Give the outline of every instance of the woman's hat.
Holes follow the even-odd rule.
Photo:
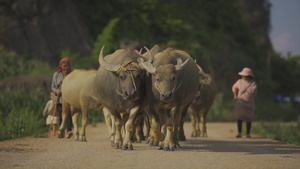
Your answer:
[[[59,67],[58,65],[56,69],[57,72],[61,72],[62,71],[61,66],[62,63],[65,62],[69,62],[67,63],[71,64],[71,60],[68,58],[62,58],[59,63]]]
[[[245,69],[244,67],[242,71],[238,73],[240,76],[250,76],[254,78],[254,76],[251,69],[247,67],[245,67]]]
[[[70,65],[71,61],[69,58],[62,58],[59,63],[59,66],[61,66],[62,62],[63,62],[67,61]]]

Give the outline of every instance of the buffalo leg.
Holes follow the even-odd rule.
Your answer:
[[[195,137],[200,137],[200,117],[201,119],[199,112],[195,112],[195,125],[196,129],[195,127],[196,135]]]
[[[172,139],[173,135],[172,137],[173,131],[173,119],[171,114],[169,113],[171,112],[166,112],[167,117],[166,122],[163,126],[165,126],[166,130],[166,136],[163,142],[162,141],[160,147],[163,148],[164,151],[174,151],[175,146]]]
[[[114,143],[114,147],[118,149],[121,148],[123,140],[122,142],[121,128],[122,130],[122,120],[120,115],[121,114],[115,111],[110,111],[112,115],[115,122],[116,131],[115,129],[115,131],[116,135],[115,133]]]
[[[111,115],[110,110],[105,107],[103,107],[103,113],[105,117],[106,124],[108,128],[108,130],[110,135],[111,145],[114,146],[116,131],[115,119],[113,115]]]
[[[152,145],[158,145],[158,142],[164,140],[164,136],[165,136],[161,131],[161,127],[160,120],[158,116],[158,112],[157,114],[153,107],[154,106],[150,106],[145,109],[145,110],[149,118],[150,126],[150,137],[148,139],[150,147]]]
[[[190,108],[188,110],[191,120],[192,130],[191,137],[196,137],[197,136],[196,127],[196,118],[197,118],[194,111]]]
[[[179,140],[179,134],[178,136],[179,132],[178,131],[180,122],[182,115],[182,113],[185,108],[186,107],[179,109],[174,108],[176,109],[171,109],[175,112],[173,113],[172,111],[173,126],[173,130],[172,139],[175,146],[176,147],[180,148],[178,147],[180,147]]]
[[[207,131],[206,124],[207,114],[208,110],[206,108],[201,115],[201,136],[203,137],[207,137]]]
[[[108,129],[109,136],[111,139],[112,127],[112,122],[110,113],[109,113],[105,107],[103,108],[103,112],[106,124]]]
[[[88,124],[88,112],[86,108],[83,108],[82,113],[82,125],[79,137],[79,141],[85,142],[87,141],[86,138],[86,132],[85,132],[87,124]]]
[[[80,114],[80,110],[75,109],[77,110],[76,111],[72,117],[73,127],[74,127],[75,141],[79,141],[79,137],[78,126],[78,118]]]
[[[182,112],[179,125],[179,141],[186,141],[186,138],[184,132],[184,127],[185,117],[187,113],[187,110],[189,106],[185,106]]]
[[[70,106],[67,102],[63,100],[62,109],[62,122],[58,132],[58,136],[59,138],[63,138],[65,134],[65,123],[67,118],[68,112]]]
[[[124,150],[130,149],[131,151],[133,148],[132,143],[130,138],[133,133],[133,123],[136,117],[136,116],[140,109],[140,107],[134,107],[136,108],[132,108],[130,111],[129,117],[125,125],[125,129],[126,131],[124,140],[122,148]]]

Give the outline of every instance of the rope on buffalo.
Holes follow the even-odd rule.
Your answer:
[[[140,69],[139,65],[135,62],[131,60],[131,61],[124,62],[120,67],[116,73],[118,75],[119,75],[121,71],[128,72],[130,74],[135,90],[137,90],[137,89],[134,79],[132,72],[132,71],[136,70],[140,70]]]

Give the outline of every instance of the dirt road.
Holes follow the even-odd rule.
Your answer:
[[[252,135],[252,138],[235,138],[236,132],[236,123],[208,123],[208,138],[194,138],[188,137],[192,126],[188,123],[185,124],[185,129],[188,141],[180,142],[181,148],[171,152],[165,152],[155,147],[148,146],[145,142],[141,143],[133,143],[134,150],[125,150],[115,149],[111,147],[106,126],[102,123],[98,123],[96,127],[88,126],[87,131],[87,137],[88,143],[76,142],[72,139],[59,139],[53,136],[49,138],[32,138],[30,137],[0,142],[0,169],[19,168],[37,169],[70,168],[74,169],[91,168],[116,169],[120,168],[125,169],[167,169],[197,169],[201,168],[234,169],[273,169],[277,168],[292,169],[300,169],[300,147]]]

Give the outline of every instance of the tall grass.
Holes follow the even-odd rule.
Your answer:
[[[28,93],[24,91],[20,90],[11,91],[7,90],[0,93],[0,140],[12,139],[27,136],[34,136],[36,137],[41,136],[45,136],[45,132],[47,129],[45,123],[45,118],[42,117],[42,112],[47,100],[43,93],[37,91],[35,92]]]
[[[297,124],[296,122],[292,123],[274,122],[261,122],[259,123],[253,123],[252,132],[262,136],[265,137],[270,138],[281,141],[286,142],[300,146],[300,125],[299,121]]]

